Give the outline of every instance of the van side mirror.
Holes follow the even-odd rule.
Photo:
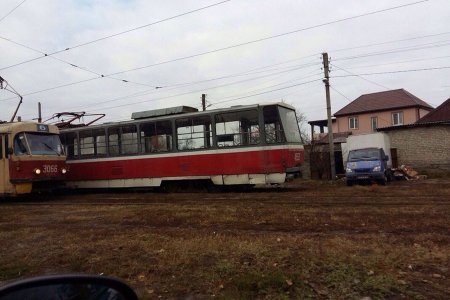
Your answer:
[[[389,156],[387,155],[385,155],[384,160],[387,161],[389,160]]]

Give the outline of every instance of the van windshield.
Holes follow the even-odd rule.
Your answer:
[[[379,160],[381,159],[380,154],[380,150],[378,149],[362,149],[358,150],[353,150],[349,152],[348,161],[365,160]]]
[[[15,155],[57,155],[59,156],[63,154],[63,150],[58,134],[39,133],[35,133],[23,132],[16,135],[14,139],[14,151]]]

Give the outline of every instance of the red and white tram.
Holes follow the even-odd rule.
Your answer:
[[[59,136],[59,131],[56,126],[31,122],[13,122],[0,124],[0,196],[13,196],[30,193],[37,190],[54,188],[63,184],[67,170],[65,163],[65,157]]]
[[[239,106],[223,109],[201,111],[187,106],[133,113],[130,121],[97,125],[79,128],[61,129],[61,139],[64,146],[70,171],[67,176],[66,186],[76,188],[113,188],[136,187],[158,187],[167,182],[194,181],[206,181],[218,186],[231,185],[278,184],[285,182],[286,178],[296,174],[304,160],[304,153],[294,108],[283,103],[276,104]]]

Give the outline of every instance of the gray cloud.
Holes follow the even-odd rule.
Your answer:
[[[107,120],[128,119],[133,111],[180,105],[199,106],[201,94],[206,93],[212,108],[280,100],[293,104],[305,113],[309,119],[320,119],[326,116],[323,84],[319,81],[286,89],[282,88],[322,77],[320,53],[327,50],[333,64],[354,73],[369,73],[446,66],[450,66],[449,48],[450,34],[414,39],[410,38],[448,32],[450,27],[450,7],[446,0],[434,0],[415,5],[296,33],[244,46],[117,75],[113,77],[130,81],[126,83],[108,78],[102,78],[24,97],[24,103],[19,113],[26,120],[36,116],[37,102],[42,101],[45,115],[68,110],[82,110],[107,113]],[[320,24],[368,12],[409,3],[405,1],[290,1],[248,0],[244,1],[231,1],[208,9],[55,55],[59,58],[101,74],[109,74],[184,57]],[[0,37],[4,37],[42,51],[50,53],[215,3],[211,1],[41,1],[26,2],[0,23]],[[25,94],[96,77],[97,76],[47,57],[16,67],[0,70],[0,75],[13,85],[21,94]],[[363,77],[389,88],[404,88],[436,107],[450,96],[449,79],[450,69],[442,70],[376,75]],[[350,100],[362,94],[384,89],[358,77],[331,78],[331,85]],[[0,39],[0,69],[39,56],[32,51]],[[9,119],[17,102],[12,94],[0,90],[0,119]],[[349,102],[346,98],[332,90],[332,110],[336,111]],[[6,0],[2,5],[0,17],[17,5],[19,0]],[[171,85],[199,81],[230,75],[239,74],[233,77],[176,87]],[[340,49],[405,39],[409,40],[338,51]],[[386,51],[393,53],[349,59],[344,58]],[[349,75],[335,67],[332,71],[331,76]],[[146,84],[167,87],[154,90]],[[426,43],[428,48],[411,50],[406,47],[421,48]],[[314,65],[300,67],[310,62]],[[258,69],[270,65],[274,67]],[[141,91],[144,95],[136,96]]]

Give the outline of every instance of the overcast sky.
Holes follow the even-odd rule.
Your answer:
[[[305,114],[309,121],[326,118],[321,52],[328,52],[331,59],[331,96],[333,113],[363,94],[392,89],[403,88],[435,107],[450,97],[450,2],[446,0],[433,0],[414,3],[418,0],[379,0],[375,1],[347,0],[334,1],[328,0],[233,0],[224,2],[211,0],[180,1],[128,0],[26,0],[1,0],[0,13],[0,75],[25,99],[18,114],[25,120],[37,117],[37,102],[42,102],[44,118],[61,111],[82,111],[107,114],[105,121],[130,119],[131,112],[183,105],[201,108],[201,93],[207,94],[208,110],[236,105],[283,101],[293,105]],[[18,102],[16,95],[0,89],[0,120],[9,120]]]

